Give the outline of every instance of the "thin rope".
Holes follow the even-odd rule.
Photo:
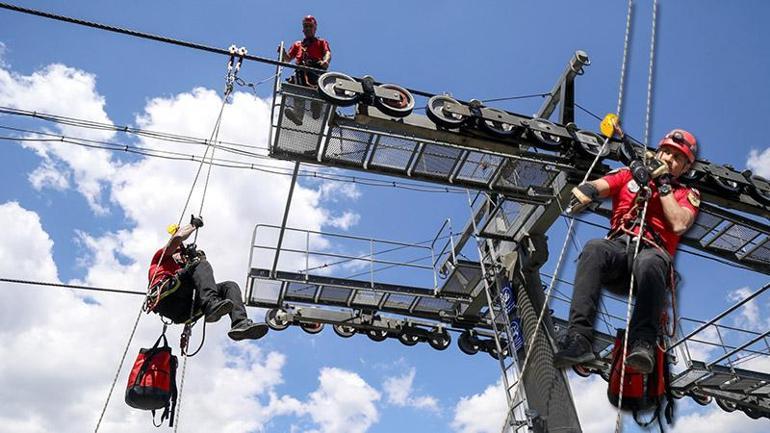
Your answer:
[[[623,347],[620,355],[621,359],[621,371],[619,393],[616,422],[615,433],[620,433],[622,430],[622,406],[624,386],[625,370],[626,365],[625,360],[627,351],[632,304],[635,279],[633,271],[633,267],[640,248],[642,238],[644,234],[646,215],[648,207],[649,197],[644,202],[641,219],[632,261],[632,267],[630,279],[628,299]]]
[[[657,0],[653,0],[652,17],[652,26],[650,44],[650,51],[648,71],[647,93],[646,102],[646,108],[644,130],[644,140],[643,142],[646,146],[649,142],[649,129],[652,104],[653,75],[656,40],[657,3]]]
[[[105,414],[121,370],[126,358],[128,350],[132,341],[141,316],[144,311],[144,307],[145,303],[143,302],[136,319],[114,378],[109,390],[107,398],[96,425],[94,433],[98,433],[100,426]],[[185,214],[197,182],[208,151],[211,146],[211,141],[209,141],[196,173],[179,219],[176,225],[180,225]],[[152,278],[148,279],[147,290],[149,290],[156,277],[160,267],[156,265]],[[217,130],[219,125],[227,98],[225,97],[217,119],[215,130]],[[164,246],[162,251],[158,259],[160,265],[169,245],[168,241]],[[182,384],[184,381],[184,368],[182,374]],[[229,84],[228,89],[233,88]]]
[[[621,113],[623,102],[623,97],[624,91],[626,70],[628,58],[629,44],[632,16],[633,0],[628,0],[627,9],[626,24],[624,38],[623,51],[619,84],[617,107],[616,111],[618,118],[622,118]]]
[[[176,433],[179,425],[180,416],[181,412],[181,406],[183,391],[185,380],[185,375],[186,367],[188,356],[183,356],[183,360],[181,373],[181,377],[179,389],[177,394],[176,407],[175,417],[174,424],[174,428],[173,432]]]
[[[139,322],[143,312],[143,308],[140,308],[139,312],[136,318],[119,364],[112,382],[105,402],[96,425],[94,432],[97,433],[105,414],[112,395],[124,363]]]

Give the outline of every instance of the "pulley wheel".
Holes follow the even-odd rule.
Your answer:
[[[556,151],[560,150],[565,140],[563,137],[538,130],[533,129],[529,129],[529,134],[539,143],[536,147],[552,151]],[[555,125],[551,122],[545,119],[536,118],[530,121],[542,129],[549,130],[555,129]]]
[[[500,355],[495,344],[494,345],[494,340],[490,340],[490,343],[488,347],[488,352],[491,357],[498,360],[500,359]],[[503,357],[507,357],[508,353],[507,342],[505,341],[500,341],[503,352]]]
[[[350,106],[356,104],[361,95],[358,93],[341,89],[336,86],[337,83],[341,81],[356,82],[353,78],[344,74],[336,72],[326,72],[319,77],[318,82],[318,90],[322,98],[338,106]]]
[[[480,125],[483,130],[502,137],[508,137],[515,134],[518,128],[514,125],[500,121],[484,119],[480,119]],[[502,110],[491,108],[484,109],[487,113],[492,112],[501,119],[506,113]]]
[[[578,364],[572,366],[573,371],[579,376],[582,377],[586,378],[591,376],[591,371],[586,368],[585,366]]]
[[[412,346],[416,345],[419,341],[419,335],[412,333],[410,333],[408,328],[402,331],[398,336],[398,340],[403,344],[407,346]]]
[[[435,95],[428,100],[426,115],[437,125],[444,128],[451,129],[459,128],[469,117],[459,114],[446,111],[443,108],[448,104],[455,104],[460,105],[460,103],[451,97],[444,95]]]
[[[348,325],[340,324],[333,324],[333,331],[339,336],[345,338],[349,338],[356,334],[356,328]]]
[[[428,341],[430,346],[437,350],[446,350],[450,346],[451,342],[451,338],[447,331],[435,331],[430,334]]]
[[[694,182],[700,180],[705,174],[704,172],[692,169],[691,169],[681,175],[679,178],[685,182]]]
[[[370,329],[366,331],[366,334],[371,340],[379,342],[383,341],[387,339],[388,335],[387,331],[379,329]]]
[[[475,355],[480,350],[479,343],[478,339],[469,331],[464,331],[460,336],[458,340],[458,346],[463,353],[470,355]]]
[[[274,308],[267,311],[265,321],[269,328],[274,330],[279,331],[287,329],[291,324],[285,319],[286,311],[282,309],[278,308]]]
[[[711,403],[713,397],[709,396],[702,396],[694,394],[690,394],[691,398],[697,403],[702,406],[706,406]]]
[[[302,322],[301,321],[300,326],[302,330],[309,334],[316,334],[320,333],[323,329],[325,324],[316,322],[317,323],[308,323]]]
[[[749,189],[750,195],[762,204],[766,206],[770,206],[770,191],[765,191],[758,188],[756,184],[753,184]]]
[[[609,145],[603,146],[605,139],[604,137],[591,131],[584,130],[574,131],[574,136],[577,143],[577,149],[584,154],[593,158],[599,155],[600,158],[606,157],[610,152]]]
[[[758,419],[762,417],[762,412],[754,408],[748,407],[746,407],[742,409],[745,412],[747,416],[753,419]]]
[[[386,98],[375,97],[374,104],[380,111],[387,115],[395,117],[405,117],[412,113],[415,105],[415,100],[411,93],[402,87],[392,84],[384,84],[379,86],[380,89],[384,89],[390,92],[394,92],[399,95],[399,100],[385,99]]]
[[[723,410],[727,412],[732,412],[736,410],[737,408],[737,404],[733,402],[729,401],[718,398],[716,399],[715,400],[717,405]]]
[[[740,193],[741,189],[741,185],[737,182],[726,179],[720,177],[715,175],[711,175],[710,178],[714,184],[720,188],[724,192],[731,195],[736,195]]]

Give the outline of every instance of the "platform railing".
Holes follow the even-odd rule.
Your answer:
[[[416,243],[408,243],[382,239],[319,231],[286,227],[284,229],[287,235],[295,234],[293,246],[277,246],[264,240],[279,235],[282,226],[265,224],[257,224],[254,229],[250,247],[249,268],[255,268],[256,251],[272,251],[272,263],[277,264],[282,253],[292,254],[295,258],[301,256],[304,263],[299,269],[293,265],[292,271],[303,274],[307,279],[315,269],[322,273],[334,272],[334,268],[349,264],[362,263],[367,267],[368,281],[371,288],[375,288],[376,284],[375,274],[386,269],[407,269],[430,274],[430,284],[434,290],[438,287],[438,279],[435,267],[436,255],[433,245],[429,246]],[[321,249],[312,246],[311,237],[322,239],[332,245],[346,243],[355,246],[358,251],[365,249],[365,253],[347,253]],[[303,247],[297,247],[298,239],[296,235],[302,236]],[[411,254],[420,256],[406,258]],[[329,258],[338,260],[326,262]],[[277,269],[271,269],[274,276]],[[355,275],[365,274],[361,272]]]

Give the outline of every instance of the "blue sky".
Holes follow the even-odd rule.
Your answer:
[[[219,47],[246,46],[251,54],[273,57],[277,43],[300,38],[300,17],[309,13],[319,18],[319,35],[330,41],[335,70],[436,93],[449,92],[461,99],[503,97],[549,91],[575,49],[587,51],[593,63],[577,81],[576,100],[599,115],[616,110],[626,6],[623,1],[541,1],[469,3],[456,1],[416,2],[278,2],[17,1],[21,5]],[[464,356],[454,346],[442,353],[420,345],[409,349],[392,340],[377,345],[362,337],[343,341],[329,330],[312,337],[296,329],[270,334],[256,345],[232,345],[221,338],[225,324],[211,329],[202,358],[190,360],[190,397],[182,407],[190,423],[221,422],[230,431],[333,431],[348,420],[337,410],[342,406],[361,416],[358,431],[488,431],[486,425],[459,422],[467,412],[485,420],[494,408],[487,388],[498,380],[497,364],[486,355]],[[9,233],[0,242],[2,276],[142,289],[146,263],[163,238],[165,225],[176,219],[196,166],[192,164],[146,161],[141,158],[2,141],[0,209]],[[0,105],[205,137],[209,135],[223,84],[225,57],[0,10]],[[770,176],[770,149],[762,128],[770,103],[770,61],[765,54],[770,31],[764,23],[770,4],[757,0],[730,7],[721,1],[660,1],[651,133],[654,141],[674,127],[684,127],[699,137],[701,158]],[[79,400],[56,411],[22,394],[0,398],[16,403],[0,413],[0,431],[43,431],[70,415],[74,432],[93,426],[137,308],[137,300],[118,295],[96,296],[97,304],[84,306],[82,295],[31,287],[3,285],[2,296],[3,313],[8,330],[0,332],[0,341],[22,360],[38,349],[48,357],[77,344],[93,347],[93,354],[69,376],[59,380],[25,379],[51,403],[66,384],[88,371],[92,377],[79,387]],[[405,241],[431,239],[446,216],[460,228],[469,214],[464,195],[421,193],[361,186],[354,188],[303,181],[291,213],[292,225]],[[220,278],[244,282],[250,232],[255,223],[279,223],[289,179],[215,168],[206,228],[201,237]],[[707,319],[726,307],[739,289],[760,287],[768,277],[681,255],[677,264],[685,279],[679,300],[683,316]],[[636,1],[623,119],[626,130],[638,138],[643,132],[652,2]],[[227,109],[222,133],[231,140],[265,145],[266,103],[242,92]],[[709,428],[740,425],[743,431],[760,431],[763,421],[751,421],[740,413],[727,416],[713,405],[704,409],[681,405],[681,432],[708,419]],[[615,413],[603,400],[603,382],[573,380],[586,431],[605,431],[606,425],[585,415],[604,412],[613,421]],[[70,129],[63,132],[54,124],[0,115],[1,125],[142,145],[136,137]],[[137,431],[150,425],[145,416],[122,408],[119,392],[108,408],[109,431]],[[129,356],[159,332],[156,320],[144,317]],[[254,83],[273,74],[272,66],[246,62],[240,76]],[[494,106],[521,113],[534,113],[541,99],[504,102]],[[552,230],[550,273],[564,237],[563,223]],[[7,389],[26,377],[11,375],[23,368],[13,360],[0,379]],[[34,377],[55,378],[58,363],[33,363]],[[578,111],[576,123],[585,129],[598,129],[597,121]],[[582,242],[602,234],[583,226],[577,233]],[[257,87],[258,98],[270,98],[269,83]],[[574,250],[563,275],[573,275]],[[223,414],[215,411],[217,401],[230,406]],[[355,216],[351,225],[340,222],[345,213]],[[766,318],[767,303],[757,306]],[[345,394],[355,400],[344,407]],[[407,396],[392,391],[407,388]]]

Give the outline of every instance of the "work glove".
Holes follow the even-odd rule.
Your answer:
[[[193,227],[198,228],[200,228],[204,226],[203,222],[202,217],[196,217],[192,214],[191,217],[190,223]]]
[[[640,186],[646,186],[651,178],[651,174],[649,169],[640,159],[635,159],[629,164],[629,168],[631,172],[633,178],[636,183]]]
[[[584,183],[572,189],[572,195],[573,195],[566,213],[573,214],[581,212],[593,202],[599,198],[599,191],[592,183]]]

